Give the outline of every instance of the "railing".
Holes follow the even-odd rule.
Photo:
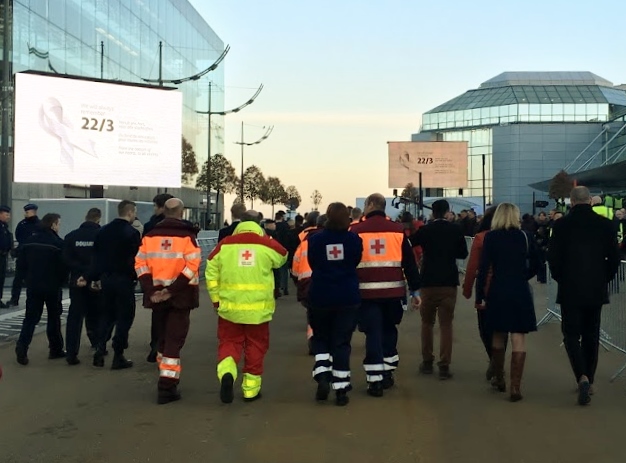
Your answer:
[[[204,279],[206,264],[208,257],[212,251],[216,246],[218,241],[217,237],[211,237],[209,238],[198,238],[197,241],[201,249],[202,255],[202,260],[199,272],[200,280]]]

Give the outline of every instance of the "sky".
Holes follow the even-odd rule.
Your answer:
[[[626,64],[616,39],[623,35],[619,25],[611,19],[626,14],[625,0],[605,0],[598,9],[581,0],[471,0],[426,1],[420,0],[319,0],[313,3],[295,0],[189,0],[231,50],[225,61],[226,108],[236,106],[249,97],[250,88],[262,83],[266,86],[257,101],[240,113],[225,118],[225,155],[238,166],[240,126],[242,119],[252,141],[264,134],[260,126],[276,126],[269,139],[246,150],[246,165],[257,164],[266,176],[278,176],[285,185],[296,185],[303,199],[300,211],[310,210],[312,190],[318,189],[324,197],[320,209],[337,200],[353,206],[355,198],[378,192],[388,195],[387,141],[408,141],[420,129],[421,114],[505,71],[591,71],[618,85],[626,82]],[[272,208],[254,205],[266,215]],[[231,206],[233,197],[226,197],[226,207]]]

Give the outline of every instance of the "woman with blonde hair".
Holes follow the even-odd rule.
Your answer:
[[[477,304],[485,304],[489,311],[489,322],[493,332],[492,359],[493,374],[492,385],[501,392],[506,392],[506,383],[504,377],[504,369],[506,336],[509,332],[512,346],[510,380],[510,401],[516,402],[522,399],[520,387],[526,358],[525,335],[537,330],[533,296],[528,280],[536,276],[539,263],[538,254],[533,240],[521,230],[520,211],[516,205],[509,203],[502,203],[497,208],[492,221],[491,231],[484,237],[483,250],[476,284]],[[489,291],[485,295],[485,288],[491,268],[491,280],[489,284]]]

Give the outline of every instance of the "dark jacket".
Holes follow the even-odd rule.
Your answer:
[[[359,280],[357,274],[356,267],[360,263],[363,251],[363,243],[361,238],[352,232],[344,231],[323,230],[309,238],[308,260],[312,273],[308,296],[311,306],[320,308],[358,306],[360,302]]]
[[[65,263],[63,257],[63,240],[53,231],[48,229],[44,230],[40,229],[36,234],[27,239],[21,244],[19,252],[19,264],[20,271],[25,276],[26,286],[28,289],[45,292],[53,292],[59,290],[63,285],[67,283],[68,275],[68,268]]]
[[[219,230],[218,237],[218,242],[222,241],[225,238],[232,235],[235,229],[240,222],[241,221],[234,221],[232,224]]]
[[[296,227],[289,230],[287,236],[287,240],[286,245],[284,245],[288,252],[288,268],[291,268],[293,263],[293,259],[296,251],[300,243],[299,234],[303,231],[303,227]]]
[[[158,223],[159,223],[166,218],[165,217],[163,213],[158,215],[153,215],[150,219],[150,220],[144,224],[143,236],[146,236],[149,232],[153,230]]]
[[[608,297],[607,285],[615,276],[620,264],[620,259],[615,228],[611,221],[595,213],[589,205],[575,205],[567,216],[555,222],[548,250],[548,259],[552,276],[558,283],[557,303],[567,306],[597,306],[609,302]]]
[[[11,233],[7,224],[1,221],[0,222],[0,256],[6,256],[12,248],[13,244],[13,237]]]
[[[432,221],[419,229],[419,230],[409,238],[413,246],[421,246],[423,251],[422,272],[422,287],[451,287],[459,285],[459,274],[456,259],[465,259],[468,255],[466,241],[461,227],[446,220],[441,219]]]
[[[276,222],[276,229],[273,234],[273,238],[277,240],[283,247],[287,248],[289,241],[289,235],[290,229],[288,223],[284,221],[279,221],[281,222]]]
[[[102,276],[113,275],[136,279],[136,273],[134,267],[134,261],[140,245],[141,239],[138,231],[134,229],[128,221],[120,218],[116,218],[111,222],[103,227],[101,229],[97,235],[94,244],[94,261],[92,269],[89,276],[91,281],[98,281]]]
[[[40,220],[36,215],[32,217],[26,218],[19,222],[15,230],[15,238],[17,242],[21,245],[29,238],[35,234],[39,231],[39,226]]]
[[[87,278],[89,271],[92,267],[94,251],[94,243],[97,235],[100,229],[100,225],[94,222],[86,221],[77,229],[67,234],[65,238],[63,254],[66,265],[70,268],[70,286],[75,286],[77,279],[81,277]]]

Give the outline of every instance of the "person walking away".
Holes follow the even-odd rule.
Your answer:
[[[128,347],[129,332],[132,326],[135,315],[135,301],[134,286],[137,279],[134,266],[136,255],[140,245],[141,237],[131,224],[136,216],[136,205],[133,201],[123,200],[118,204],[118,217],[103,227],[97,235],[94,244],[94,261],[89,280],[95,283],[95,287],[102,287],[104,309],[98,332],[98,345],[93,360],[93,365],[97,367],[103,367],[108,335],[114,327],[115,331],[112,344],[114,353],[111,369],[115,370],[124,369],[132,367],[133,362],[125,358],[124,352]]]
[[[481,222],[480,229],[473,240],[463,284],[463,296],[469,300],[472,296],[474,285],[476,281],[480,265],[480,261],[482,254],[485,235],[490,231],[496,207],[491,207],[486,212]],[[487,381],[491,381],[493,377],[492,352],[493,340],[493,331],[488,314],[488,308],[484,305],[475,304],[478,321],[479,334],[489,360],[489,365],[485,376]],[[487,294],[492,276],[490,269],[485,283],[484,293]],[[507,337],[504,344],[506,349],[508,341]]]
[[[367,394],[374,397],[382,397],[385,389],[391,388],[395,383],[393,374],[399,363],[399,357],[397,349],[398,334],[397,327],[401,322],[404,313],[402,302],[406,295],[406,286],[407,280],[411,295],[413,308],[420,304],[420,275],[409,240],[405,237],[402,225],[388,219],[385,214],[386,200],[380,193],[370,195],[366,200],[364,208],[365,220],[351,227],[351,231],[359,235],[363,242],[363,254],[358,266],[359,286],[362,301],[359,311],[359,324],[366,337],[366,355],[363,363],[368,384]]]
[[[526,349],[525,342],[526,334],[537,330],[533,296],[529,281],[536,275],[540,260],[534,241],[521,229],[520,210],[516,205],[509,203],[502,203],[497,208],[492,221],[492,230],[484,237],[483,250],[476,284],[477,304],[487,306],[489,321],[493,330],[492,358],[493,374],[492,386],[502,392],[507,391],[504,376],[505,346],[507,333],[510,333],[512,348],[510,372],[510,401],[516,402],[522,399],[521,384],[526,358]],[[485,290],[490,269],[493,272],[487,293]]]
[[[351,387],[350,374],[351,339],[357,323],[357,313],[360,302],[359,283],[356,269],[361,260],[363,249],[362,238],[348,230],[351,220],[346,206],[341,203],[331,203],[326,211],[327,221],[323,230],[309,238],[308,260],[312,273],[308,296],[311,322],[315,335],[313,345],[315,360],[312,377],[318,382],[316,397],[318,401],[326,400],[330,392],[331,385],[336,394],[336,405],[341,406],[347,405],[349,401],[347,394]]]
[[[193,225],[182,220],[184,209],[184,203],[176,197],[166,201],[164,209],[164,219],[159,223],[143,238],[141,246],[135,260],[135,268],[144,293],[143,306],[153,310],[158,332],[158,354],[159,372],[157,404],[166,404],[180,399],[178,388],[182,368],[180,354],[187,338],[190,322],[190,312],[199,306],[199,277],[198,272],[201,261],[201,251],[196,240],[196,232]]]
[[[261,390],[264,358],[269,347],[269,323],[272,319],[275,308],[273,270],[281,267],[287,261],[287,251],[276,241],[265,235],[260,225],[260,217],[258,212],[251,210],[246,212],[232,236],[226,238],[213,250],[208,259],[205,275],[208,291],[218,316],[218,354],[217,375],[221,385],[220,398],[223,403],[231,403],[233,399],[233,385],[238,375],[237,367],[243,351],[244,359],[242,388],[244,401],[253,401],[261,398]]]
[[[62,307],[60,303],[62,286],[67,283],[68,275],[68,269],[63,260],[63,240],[58,236],[61,220],[60,214],[51,213],[45,215],[40,223],[38,232],[21,242],[19,258],[26,284],[26,311],[18,341],[15,350],[17,362],[22,365],[29,364],[28,351],[35,329],[41,318],[45,304],[47,311],[47,319],[46,330],[49,346],[49,359],[65,358],[66,354],[62,347],[64,342],[61,332],[61,319]]]
[[[437,200],[432,205],[433,221],[420,228],[410,239],[412,246],[421,246],[423,254],[421,271],[422,279],[422,304],[420,308],[422,321],[421,328],[422,353],[423,361],[419,368],[421,374],[432,374],[434,361],[433,348],[434,341],[433,332],[437,314],[439,318],[440,336],[439,379],[446,380],[452,377],[450,366],[452,358],[453,338],[453,322],[459,282],[459,273],[456,259],[465,259],[468,254],[465,238],[461,227],[444,219],[450,208],[447,200]]]
[[[87,278],[93,262],[93,248],[96,237],[100,229],[101,211],[97,208],[92,208],[87,213],[84,223],[77,229],[67,234],[64,241],[63,255],[64,260],[70,271],[70,297],[71,301],[68,313],[66,329],[66,345],[67,355],[66,360],[69,365],[76,365],[80,363],[78,356],[80,345],[80,341],[84,320],[87,334],[93,348],[97,347],[98,339],[97,335],[102,311],[102,305],[101,294],[89,287],[92,282]]]
[[[246,206],[242,203],[236,203],[230,208],[232,219],[232,223],[229,225],[226,224],[224,228],[220,229],[218,235],[218,242],[222,241],[226,236],[231,236],[241,220],[241,218],[246,211]]]
[[[557,303],[561,305],[562,325],[565,346],[575,378],[578,384],[578,404],[589,405],[598,361],[602,305],[609,303],[608,284],[616,276],[620,263],[620,257],[614,225],[607,219],[592,210],[589,190],[582,186],[573,188],[570,196],[572,208],[568,215],[555,222],[548,252],[548,260],[553,279],[558,283]]]
[[[15,248],[16,265],[11,294],[11,298],[8,304],[9,307],[18,307],[19,301],[25,276],[20,261],[20,246],[24,244],[28,239],[39,231],[39,225],[40,221],[37,215],[38,206],[31,203],[24,206],[24,219],[19,222],[15,230],[15,238],[18,243],[16,250]]]
[[[9,229],[9,224],[11,216],[11,209],[7,206],[0,206],[0,309],[8,308],[10,306],[2,302],[2,296],[6,276],[8,256],[13,247],[13,237]]]
[[[351,214],[351,226],[358,224],[361,221],[363,217],[363,212],[360,208],[356,207],[351,210],[350,216]]]
[[[285,220],[285,211],[278,211],[275,215],[275,220],[276,228],[273,235],[273,237],[287,250],[290,243],[289,233],[290,231],[288,223]],[[286,263],[284,266],[277,270],[277,286],[284,296],[289,296],[289,268]]]

